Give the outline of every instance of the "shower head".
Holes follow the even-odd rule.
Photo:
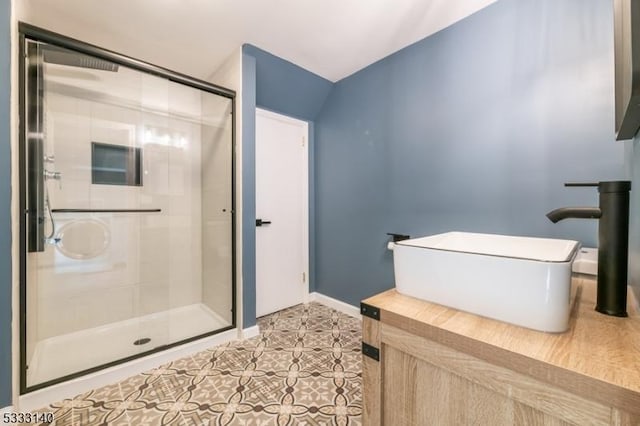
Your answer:
[[[118,71],[119,66],[112,62],[73,51],[49,45],[42,46],[44,62],[48,63],[75,67],[99,70],[114,72]]]

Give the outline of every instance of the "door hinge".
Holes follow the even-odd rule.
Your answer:
[[[302,140],[302,147],[305,147],[305,139],[306,139],[303,135]]]
[[[306,281],[306,274],[304,271],[302,274],[302,282],[305,283]]]

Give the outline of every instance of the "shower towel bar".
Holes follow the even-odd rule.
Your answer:
[[[52,213],[152,213],[161,212],[161,209],[52,209]]]

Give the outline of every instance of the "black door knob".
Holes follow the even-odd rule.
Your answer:
[[[268,221],[260,219],[256,219],[256,226],[259,227],[265,225],[271,224],[271,221]]]

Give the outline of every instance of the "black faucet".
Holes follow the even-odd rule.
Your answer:
[[[554,223],[567,218],[592,218],[599,219],[599,227],[597,294],[596,311],[613,316],[626,317],[628,252],[629,216],[629,193],[631,189],[631,181],[606,181],[597,183],[565,183],[566,187],[598,187],[600,208],[590,207],[565,207],[548,212],[547,217]]]

